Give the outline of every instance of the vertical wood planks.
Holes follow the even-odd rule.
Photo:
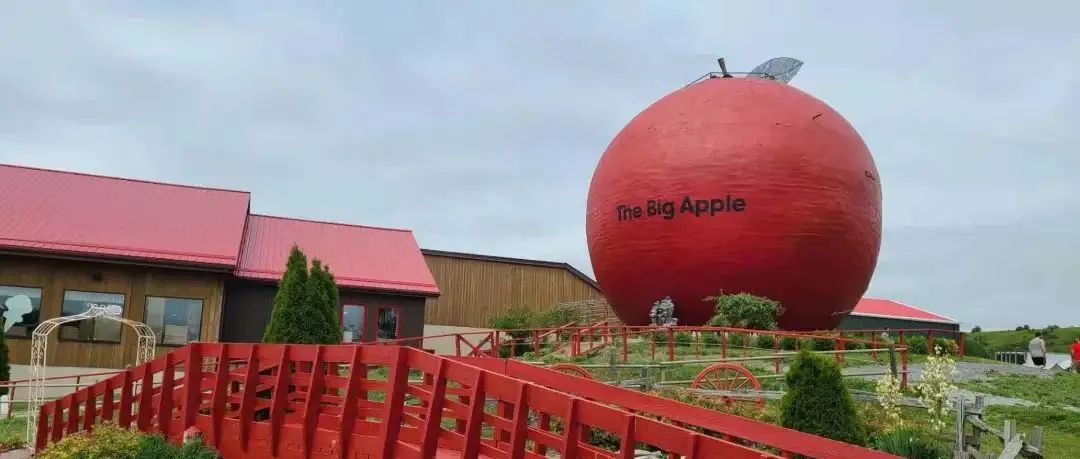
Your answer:
[[[366,376],[367,371],[366,366],[362,364],[362,346],[354,346],[350,366],[350,372],[346,389],[341,413],[339,435],[338,441],[340,446],[339,451],[339,459],[344,459],[350,450],[353,426],[355,425],[357,408],[357,402],[361,389],[361,385]]]
[[[241,448],[245,453],[249,451],[250,432],[255,410],[255,402],[259,379],[258,364],[258,350],[260,345],[256,344],[251,346],[249,356],[247,363],[247,369],[244,381],[241,403],[239,409],[240,436]]]
[[[193,343],[188,346],[188,350],[184,367],[185,374],[184,379],[184,391],[183,404],[181,416],[182,421],[181,425],[184,430],[195,425],[196,417],[200,405],[203,367],[202,363],[201,344],[197,343]]]
[[[323,346],[317,346],[315,353],[314,362],[312,366],[311,376],[309,380],[307,399],[304,406],[304,416],[302,428],[305,457],[310,459],[315,431],[319,423],[319,409],[321,405],[324,388],[325,375],[323,357]],[[337,365],[333,364],[329,366],[329,371],[336,371]]]
[[[484,390],[484,372],[477,371],[468,404],[469,412],[466,422],[465,431],[465,443],[462,452],[462,457],[471,458],[478,457],[479,450],[481,439],[481,429],[483,422],[485,393]]]
[[[447,384],[446,373],[447,360],[440,359],[433,381],[433,385],[431,391],[431,399],[428,405],[425,420],[424,430],[422,436],[421,457],[434,457],[438,447],[439,432],[441,428],[441,422],[445,401]]]
[[[281,348],[281,355],[277,365],[277,369],[270,407],[270,433],[271,455],[275,457],[278,456],[281,428],[284,421],[285,414],[285,405],[287,401],[289,389],[288,378],[291,373],[291,369],[292,363],[289,358],[289,352],[291,345],[283,345]],[[312,365],[312,373],[315,374],[315,369]]]
[[[396,446],[402,422],[402,416],[405,394],[408,385],[409,367],[407,361],[408,355],[405,347],[396,347],[395,359],[396,363],[390,370],[389,382],[390,390],[384,399],[383,413],[379,433],[379,441],[383,446],[383,459],[394,459]]]
[[[141,368],[142,372],[142,376],[139,388],[138,407],[136,425],[139,430],[145,431],[149,429],[151,422],[154,409],[153,406],[153,374],[149,365],[144,365],[136,368]]]
[[[228,349],[229,345],[224,343],[220,345],[217,364],[217,370],[212,391],[211,408],[210,412],[211,418],[211,430],[212,446],[220,447],[222,428],[222,423],[225,416],[225,412],[226,398],[229,390],[228,377],[230,370],[228,359]]]
[[[123,428],[129,428],[131,424],[131,417],[134,400],[132,389],[133,376],[133,372],[130,368],[121,373],[121,379],[120,384],[121,396],[119,418],[119,426]]]
[[[169,353],[163,357],[165,362],[162,377],[162,381],[160,389],[159,404],[157,412],[158,428],[164,437],[168,438],[170,434],[173,403],[173,398],[175,390],[175,366],[173,353]],[[153,390],[148,391],[152,394]]]

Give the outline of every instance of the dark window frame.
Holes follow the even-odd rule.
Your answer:
[[[361,344],[366,342],[364,338],[364,324],[366,311],[369,305],[363,304],[345,304],[343,303],[340,308],[339,323],[341,328],[342,336],[341,344]],[[361,312],[360,315],[360,328],[358,331],[359,335],[355,341],[344,341],[343,333],[345,329],[344,317],[346,307],[350,307],[359,308]]]
[[[150,298],[186,300],[200,301],[199,312],[200,321],[198,337],[195,341],[190,340],[184,344],[167,344],[163,342],[164,334],[164,319],[163,317],[161,341],[157,339],[157,335],[155,330],[155,345],[159,347],[183,347],[189,343],[198,341],[202,339],[203,316],[206,300],[206,298],[155,295],[146,294],[144,297],[143,323],[154,330],[154,326],[146,322]]]
[[[46,296],[46,288],[42,287],[28,285],[6,284],[0,284],[3,287],[11,287],[31,289],[35,289],[40,290],[38,310],[39,314],[39,318],[38,322],[35,326],[35,329],[44,320],[41,316],[41,311],[44,305]],[[32,340],[33,332],[31,329],[27,336],[9,335],[5,333],[5,339],[9,339]]]
[[[70,342],[96,344],[113,344],[115,345],[122,344],[123,340],[125,324],[117,322],[121,325],[120,330],[120,336],[118,340],[83,339],[79,338],[63,338],[62,328],[69,325],[85,323],[86,321],[82,321],[63,324],[58,327],[57,337],[59,342]],[[67,292],[94,293],[108,295],[119,295],[124,298],[124,302],[120,305],[122,309],[121,318],[126,318],[125,314],[127,311],[128,295],[125,293],[72,289],[63,289],[61,294],[60,313],[58,317],[68,317],[64,314],[63,307],[64,300]],[[93,320],[98,320],[98,318],[94,318]]]
[[[401,331],[404,317],[402,305],[375,305],[376,310],[375,315],[376,324],[375,325],[375,334],[373,342],[386,341],[393,341],[403,339]],[[383,309],[394,311],[396,316],[395,323],[395,338],[379,338],[379,317]]]

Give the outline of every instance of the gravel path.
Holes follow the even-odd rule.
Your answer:
[[[956,362],[957,382],[975,381],[988,379],[993,374],[1014,374],[1047,377],[1053,376],[1059,371],[1016,365],[967,362]],[[987,406],[1036,406],[1037,403],[1023,399],[999,396],[962,389],[957,389],[950,394],[950,399],[962,396],[969,400],[978,395],[982,395]],[[888,366],[882,365],[870,365],[844,369],[845,375],[857,375],[865,373],[880,373],[888,370]],[[909,381],[913,382],[920,377],[925,365],[921,363],[909,364]],[[1080,408],[1072,407],[1063,407],[1072,411],[1080,411]],[[873,375],[864,378],[875,380],[881,376]]]
[[[1047,370],[1031,367],[1007,364],[998,364],[967,362],[956,362],[957,381],[964,382],[989,379],[989,374],[1016,374],[1048,377],[1052,376],[1059,371]],[[864,373],[880,373],[888,370],[888,365],[869,365],[844,369],[844,373],[850,375],[856,375]],[[914,380],[920,377],[925,365],[921,363],[914,363],[908,365],[909,375],[909,380]],[[867,378],[876,379],[880,376],[868,376]]]

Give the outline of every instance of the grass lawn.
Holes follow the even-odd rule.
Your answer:
[[[1046,342],[1048,351],[1059,353],[1069,353],[1069,347],[1077,336],[1080,336],[1080,327],[1063,327],[1051,331],[1034,329],[1017,331],[1012,330],[1002,331],[991,331],[972,333],[969,338],[982,342],[990,353],[1002,351],[1013,351],[1026,350],[1028,342],[1033,338],[1036,331],[1043,331],[1043,337]]]
[[[991,374],[988,380],[960,384],[963,388],[995,395],[1026,399],[1041,404],[1036,407],[987,407],[986,420],[993,427],[1001,429],[1006,419],[1016,421],[1019,432],[1027,434],[1036,426],[1044,426],[1044,457],[1075,457],[1080,448],[1080,413],[1064,410],[1061,405],[1080,406],[1080,376],[1063,374],[1050,378],[1021,375]],[[668,345],[658,343],[654,361],[649,343],[631,343],[628,364],[649,364],[667,361]],[[652,379],[670,381],[693,379],[696,374],[712,363],[680,364],[652,372]],[[566,362],[589,365],[607,365],[614,356],[617,364],[621,364],[621,350],[616,345],[614,355],[605,350],[577,359],[549,356],[539,359],[529,357],[525,360],[543,360],[549,363]],[[682,360],[717,357],[722,353],[718,346],[677,345],[675,349],[677,358]],[[862,417],[868,424],[871,432],[879,432],[889,427],[884,425],[877,402],[856,402]],[[594,376],[602,380],[628,380],[642,377],[642,370],[636,369],[618,370],[614,375],[604,368],[588,368]],[[844,367],[875,364],[888,365],[887,353],[882,352],[878,361],[874,362],[870,354],[855,354],[844,357]],[[903,408],[903,417],[908,425],[924,426],[928,424],[927,412],[920,408]],[[760,377],[773,375],[773,360],[738,362]],[[765,411],[752,417],[768,422],[777,423],[779,401],[767,401]],[[861,378],[846,378],[845,383],[850,389],[870,392],[874,391],[875,381]],[[950,447],[955,430],[954,418],[950,416],[940,441]],[[763,389],[785,390],[783,378],[762,378]],[[1000,441],[990,440],[985,435],[983,451],[1000,452],[1003,447]],[[752,356],[772,355],[772,349],[747,349],[746,354]],[[964,357],[962,361],[984,363],[998,363],[991,360],[975,357]],[[742,357],[743,349],[728,347],[728,357]],[[927,356],[912,354],[909,359],[910,364],[925,362]],[[904,395],[916,396],[909,388]]]
[[[0,419],[0,451],[4,451],[20,447],[25,444],[26,430],[26,419],[22,417],[7,419]]]

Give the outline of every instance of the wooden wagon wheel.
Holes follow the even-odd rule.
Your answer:
[[[762,386],[755,376],[748,370],[740,365],[729,363],[719,363],[710,366],[699,372],[691,384],[691,388],[709,390],[761,390]],[[737,398],[725,396],[721,396],[722,400],[729,405],[737,402],[746,403],[755,403],[762,409],[766,403],[764,397],[759,396],[755,398]]]
[[[549,369],[562,373],[592,380],[593,378],[591,374],[587,370],[580,366],[572,364],[563,363],[551,366]]]

